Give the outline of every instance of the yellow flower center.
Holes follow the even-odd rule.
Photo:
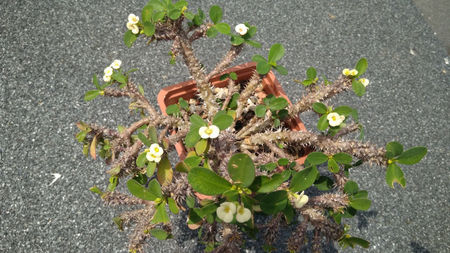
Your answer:
[[[159,152],[159,148],[157,146],[154,150],[155,152]]]
[[[205,130],[205,133],[209,135],[213,133],[213,130],[209,128]]]
[[[243,210],[245,209],[241,207],[240,209],[239,207],[238,213],[242,215],[243,215],[245,210]]]
[[[225,213],[229,213],[231,210],[229,206],[227,206],[229,205],[225,206],[224,211]]]
[[[331,117],[333,121],[336,121],[336,116],[333,116]]]

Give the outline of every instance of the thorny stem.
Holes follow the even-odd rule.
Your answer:
[[[227,96],[224,102],[223,103],[221,110],[225,110],[227,107],[230,101],[235,90],[235,82],[230,78],[229,77],[228,84],[228,91]]]
[[[254,94],[258,87],[262,85],[260,76],[257,72],[256,69],[253,74],[247,84],[247,85],[240,95],[239,99],[237,104],[238,104],[236,111],[236,119],[239,119],[247,102],[248,98],[253,94]]]
[[[344,76],[339,76],[341,77],[331,84],[326,86],[323,84],[317,87],[316,90],[309,93],[301,98],[300,101],[293,105],[288,108],[289,114],[292,117],[297,117],[299,113],[307,111],[311,109],[313,104],[327,99],[343,91],[351,88],[351,79]]]
[[[224,57],[216,66],[207,76],[207,80],[210,80],[210,78],[219,73],[225,70],[236,58],[242,50],[244,44],[240,44],[242,45],[235,46],[231,46],[231,47]]]

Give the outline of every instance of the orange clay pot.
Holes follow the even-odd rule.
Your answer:
[[[167,106],[177,103],[180,97],[188,101],[194,97],[197,91],[195,80],[191,80],[163,88],[159,93],[157,97],[158,103],[163,114],[168,115],[165,113]],[[249,80],[253,74],[256,68],[256,62],[250,62],[230,68],[210,79],[210,83],[215,87],[223,88],[228,86],[228,81],[226,80],[221,81],[220,76],[227,73],[235,72],[238,77],[237,83],[244,81]],[[272,71],[268,72],[262,80],[263,86],[263,93],[258,95],[261,99],[270,94],[272,94],[277,97],[284,97],[291,105],[291,102],[282,88]],[[300,131],[307,131],[304,125],[298,117],[287,120],[287,123],[291,130]],[[177,153],[182,161],[185,157],[187,152],[182,142],[178,142],[175,146]],[[310,150],[307,148],[304,155],[295,161],[298,163],[303,164]]]

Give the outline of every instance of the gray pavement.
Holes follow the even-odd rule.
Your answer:
[[[130,50],[122,42],[127,15],[138,12],[146,1],[39,1],[0,1],[0,52],[1,123],[0,216],[0,252],[127,252],[127,235],[116,228],[111,219],[121,211],[106,207],[87,189],[95,184],[103,188],[107,185],[106,167],[99,161],[92,161],[83,157],[80,146],[75,140],[76,129],[74,122],[81,120],[110,126],[125,125],[137,116],[127,112],[127,101],[98,99],[88,103],[83,101],[84,91],[92,89],[91,78],[93,73],[100,74],[113,59],[122,59],[125,68],[140,68],[132,77],[145,87],[146,92],[153,100],[161,87],[184,80],[188,77],[187,69],[179,62],[169,66],[167,54],[171,46],[163,42],[147,47],[142,40]],[[355,249],[350,252],[450,252],[449,157],[450,136],[448,131],[449,87],[449,65],[445,63],[447,52],[411,0],[399,1],[382,0],[362,1],[268,1],[204,1],[190,4],[195,11],[201,5],[205,11],[212,4],[220,4],[225,10],[225,21],[234,24],[246,21],[258,27],[257,40],[263,43],[263,49],[248,48],[238,59],[237,64],[249,61],[253,53],[263,54],[274,43],[283,43],[287,54],[281,62],[291,73],[278,78],[293,101],[301,98],[302,90],[292,79],[302,79],[306,69],[313,65],[330,79],[336,78],[343,67],[351,67],[363,56],[369,60],[369,69],[366,75],[371,81],[367,94],[360,99],[349,92],[332,101],[336,104],[345,104],[359,108],[361,121],[366,127],[366,139],[380,146],[395,139],[408,147],[420,145],[429,147],[429,153],[421,163],[404,169],[408,187],[391,189],[384,183],[384,172],[381,168],[365,166],[351,172],[352,178],[368,191],[373,207],[350,222],[352,234],[370,240],[370,250]],[[174,228],[175,239],[162,242],[150,240],[147,252],[199,252],[203,247],[197,241],[195,233],[187,231],[183,224],[185,216],[177,219],[181,225]],[[213,66],[218,59],[216,54],[224,53],[229,46],[223,38],[202,40],[194,45],[205,66]],[[308,113],[301,116],[309,129],[314,129],[314,116]],[[261,252],[261,241],[248,241],[248,248],[254,252]],[[62,178],[50,185],[52,173],[60,173]],[[342,251],[339,247],[329,246],[327,252]]]

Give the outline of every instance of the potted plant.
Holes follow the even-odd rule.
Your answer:
[[[356,182],[349,180],[351,169],[365,162],[386,168],[386,183],[393,188],[395,182],[404,187],[406,183],[400,164],[413,164],[419,162],[427,152],[426,147],[414,147],[405,151],[399,142],[390,142],[383,148],[361,141],[341,138],[362,129],[356,109],[344,105],[332,106],[326,103],[328,99],[344,91],[353,90],[359,97],[364,94],[369,81],[362,77],[367,68],[367,59],[361,58],[353,69],[343,69],[342,75],[332,82],[325,79],[320,82],[315,69],[311,67],[306,72],[306,79],[301,82],[308,93],[299,100],[291,104],[271,71],[284,75],[288,71],[279,63],[284,54],[284,47],[280,44],[271,45],[268,57],[254,55],[251,63],[227,69],[246,44],[258,48],[262,45],[252,39],[256,32],[256,27],[247,23],[236,25],[233,32],[229,24],[222,22],[222,8],[212,5],[209,10],[209,23],[201,9],[196,13],[189,12],[187,1],[150,0],[142,10],[141,16],[129,15],[124,41],[129,48],[137,38],[172,42],[171,61],[181,58],[188,68],[193,80],[162,90],[158,96],[161,112],[145,97],[145,87],[135,85],[131,79],[132,70],[126,71],[120,60],[116,60],[104,69],[103,83],[94,74],[93,81],[96,89],[85,92],[85,100],[89,101],[99,96],[114,97],[129,97],[129,108],[140,112],[141,118],[126,127],[119,126],[117,130],[94,124],[76,123],[80,131],[75,138],[83,145],[83,153],[95,159],[100,155],[111,168],[106,172],[111,176],[106,191],[95,186],[90,189],[100,195],[104,202],[110,205],[139,205],[140,209],[123,213],[113,219],[120,229],[135,222],[135,229],[130,238],[129,251],[143,251],[146,238],[153,237],[163,240],[172,237],[169,213],[187,216],[187,225],[192,229],[203,229],[202,239],[208,252],[240,251],[243,235],[253,236],[260,231],[264,234],[266,250],[270,251],[281,224],[291,224],[296,227],[286,242],[286,248],[294,253],[306,244],[308,231],[312,231],[311,245],[314,251],[319,251],[323,239],[333,240],[343,247],[359,245],[368,248],[368,241],[349,235],[343,219],[353,217],[357,212],[369,209],[371,203],[366,190],[362,190]],[[207,72],[196,57],[191,43],[206,37],[213,38],[219,34],[230,37],[231,48],[212,70]],[[299,114],[311,110],[318,114],[317,132],[307,131],[298,118]],[[167,155],[175,148],[181,159],[172,164]],[[129,192],[119,192],[116,188],[123,180]],[[265,224],[257,224],[255,216],[268,216]],[[216,234],[222,234],[221,240],[217,240]],[[204,198],[194,192],[208,196]]]

